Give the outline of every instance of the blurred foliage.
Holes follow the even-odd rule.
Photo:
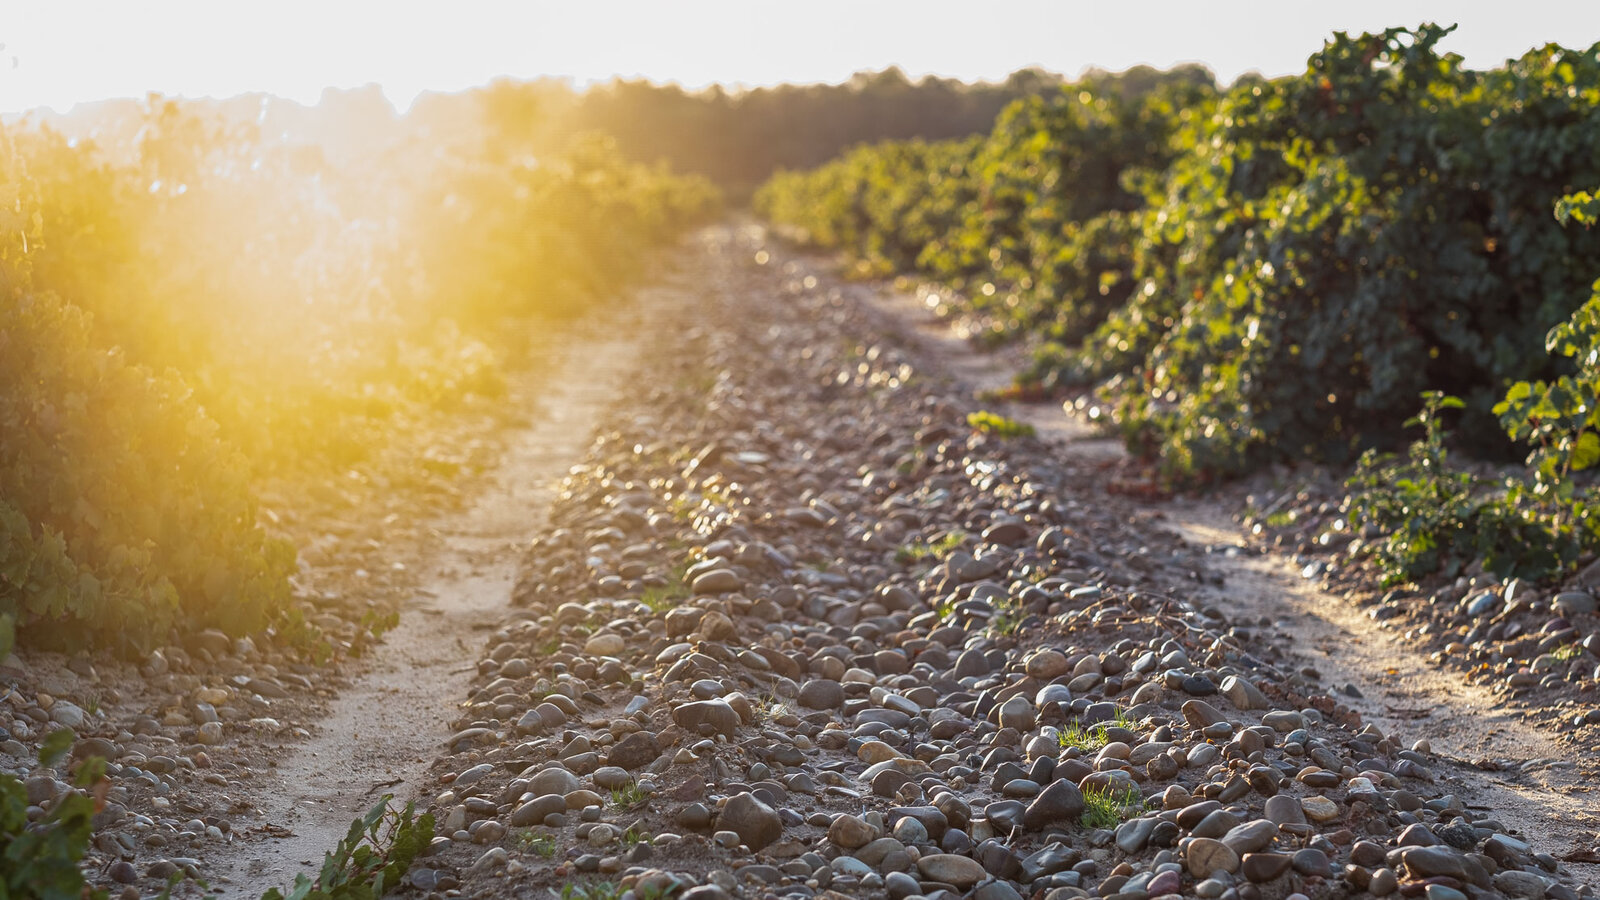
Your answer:
[[[552,322],[600,311],[643,271],[650,250],[716,210],[716,193],[707,182],[624,161],[605,138],[582,136],[535,158],[480,93],[456,98],[474,125],[440,141],[419,124],[364,143],[354,137],[317,143],[264,136],[260,123],[195,104],[152,97],[138,109],[136,130],[107,109],[77,136],[29,120],[0,130],[0,615],[16,622],[22,644],[101,641],[137,647],[164,639],[173,625],[253,633],[284,615],[296,553],[260,528],[256,499],[263,479],[309,479],[344,470],[468,397],[500,391],[503,365],[520,362],[508,322]]]
[[[56,800],[39,820],[30,822],[27,790],[21,779],[11,773],[0,773],[0,896],[13,900],[105,900],[106,892],[89,888],[78,865],[89,848],[93,816],[103,808],[110,783],[104,776],[105,761],[95,756],[80,763],[72,789]],[[71,749],[76,735],[69,729],[58,729],[46,737],[39,752],[39,764],[48,767],[59,763]]]
[[[1600,233],[1562,229],[1549,217],[1550,199],[1600,180],[1600,51],[1545,46],[1490,72],[1471,71],[1436,45],[1449,29],[1426,26],[1330,39],[1299,75],[1269,80],[1247,76],[1223,92],[1180,76],[1157,81],[1143,94],[1108,90],[1091,79],[1011,106],[986,141],[861,149],[813,172],[777,175],[757,196],[766,216],[883,271],[904,266],[951,284],[959,308],[987,317],[996,336],[1028,339],[1039,356],[1029,376],[1047,388],[1095,386],[1134,450],[1159,460],[1169,479],[1193,482],[1242,473],[1276,460],[1352,461],[1364,448],[1396,443],[1420,393],[1440,389],[1465,398],[1467,409],[1454,439],[1477,452],[1505,452],[1508,443],[1491,409],[1509,383],[1557,377],[1572,364],[1537,352],[1542,336],[1584,303],[1600,251]],[[890,185],[936,184],[890,213]],[[1596,207],[1577,197],[1562,209],[1582,222]]]

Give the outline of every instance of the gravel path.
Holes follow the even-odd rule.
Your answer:
[[[423,786],[444,828],[435,852],[410,873],[413,886],[438,896],[523,896],[575,886],[596,897],[856,896],[1013,898],[1382,896],[1571,898],[1590,891],[1557,857],[1580,832],[1555,827],[1571,806],[1499,808],[1491,785],[1406,728],[1364,721],[1358,703],[1283,643],[1276,622],[1293,613],[1228,604],[1226,556],[1180,538],[1161,512],[1109,491],[1106,448],[982,434],[967,425],[973,387],[896,335],[883,307],[742,230],[711,233],[678,284],[698,294],[698,319],[643,361],[648,377],[612,408],[584,463],[564,483],[549,523],[528,551],[511,610],[488,640],[446,750]]]
[[[9,678],[0,751],[42,805],[67,789],[62,771],[30,769],[24,759],[49,728],[70,723],[84,735],[78,751],[111,757],[113,784],[91,855],[97,882],[136,900],[177,870],[208,877],[224,896],[254,896],[308,869],[383,792],[416,799],[438,817],[442,834],[408,876],[402,897],[525,897],[577,891],[586,900],[863,897],[1010,900],[1376,896],[1578,898],[1596,882],[1595,753],[1562,743],[1288,571],[1285,557],[1250,550],[1218,503],[1147,501],[1128,494],[1119,447],[1050,407],[990,406],[1036,425],[1038,437],[1004,438],[969,426],[976,391],[1004,386],[1008,361],[974,353],[916,298],[838,278],[744,224],[706,231],[612,329],[548,348],[559,363],[512,395],[530,411],[459,512],[354,521],[306,554],[324,593],[409,592],[403,621],[369,658],[318,670],[214,633],[131,664],[36,658]],[[359,603],[320,622],[359,647]]]

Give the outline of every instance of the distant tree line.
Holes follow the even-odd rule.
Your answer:
[[[1213,73],[1199,65],[1165,70],[1141,66],[1116,74],[1092,69],[1075,81],[1037,68],[1018,70],[1002,81],[971,83],[931,76],[914,81],[898,68],[859,73],[843,84],[810,84],[730,90],[717,86],[697,91],[640,80],[617,80],[581,91],[558,79],[502,80],[460,93],[424,93],[404,116],[398,113],[376,85],[347,90],[329,89],[314,107],[263,94],[186,102],[186,109],[250,127],[265,139],[303,147],[305,153],[347,164],[381,146],[417,149],[425,155],[493,134],[493,144],[505,152],[543,156],[560,155],[588,132],[609,134],[623,158],[642,163],[665,162],[673,171],[707,176],[737,203],[778,170],[814,168],[856,145],[914,139],[936,141],[988,134],[1000,112],[1020,97],[1052,95],[1073,84],[1136,101],[1166,83],[1214,87]],[[132,147],[144,122],[145,100],[125,99],[80,105],[67,115],[35,114],[34,119],[73,136],[93,136],[106,148]]]
[[[694,93],[641,81],[618,81],[592,89],[580,96],[567,121],[572,129],[602,131],[615,137],[620,152],[638,161],[666,161],[673,170],[707,175],[734,198],[741,198],[778,169],[813,168],[852,146],[889,140],[941,140],[988,133],[1000,112],[1018,98],[1058,91],[1068,80],[1040,69],[1021,69],[999,83],[970,83],[930,76],[913,82],[897,67],[874,73],[861,73],[840,85],[786,85],[732,93],[716,87]],[[1110,91],[1139,97],[1165,82],[1179,80],[1213,84],[1212,72],[1200,66],[1187,66],[1167,73],[1143,66],[1121,73],[1090,72],[1083,77]]]

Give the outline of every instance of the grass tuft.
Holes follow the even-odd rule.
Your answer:
[[[579,883],[566,883],[561,889],[559,896],[562,900],[619,900],[623,893],[621,886],[614,882],[606,881],[595,881]]]
[[[628,809],[643,803],[649,799],[649,794],[638,787],[636,783],[629,782],[629,784],[611,791],[609,796],[612,805],[621,809]]]
[[[915,542],[902,545],[896,551],[896,561],[903,565],[930,559],[942,560],[965,542],[968,537],[966,532],[959,530],[952,530],[933,542]]]
[[[1108,742],[1107,732],[1110,727],[1133,729],[1136,724],[1122,709],[1118,708],[1112,720],[1085,727],[1076,719],[1060,734],[1059,741],[1061,748],[1076,748],[1085,752],[1097,751]]]
[[[666,585],[646,587],[640,597],[640,602],[654,612],[663,613],[679,605],[690,596],[690,589],[685,579],[689,564],[686,562],[672,568]]]
[[[968,414],[967,422],[974,430],[1003,439],[1022,437],[1033,437],[1036,433],[1034,426],[987,410],[982,410]]]
[[[1144,811],[1146,802],[1136,787],[1129,787],[1122,790],[1092,788],[1084,792],[1085,810],[1080,820],[1083,827],[1093,829],[1110,829]]]
[[[522,833],[518,839],[521,849],[534,855],[547,859],[553,858],[557,852],[556,842],[552,836],[528,830]]]

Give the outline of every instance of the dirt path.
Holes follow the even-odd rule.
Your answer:
[[[418,796],[421,777],[449,735],[446,729],[474,673],[485,632],[501,620],[516,575],[520,549],[542,525],[557,482],[590,444],[598,415],[610,397],[626,389],[642,345],[682,301],[683,291],[643,290],[636,305],[606,330],[574,335],[571,329],[537,342],[531,351],[551,363],[523,376],[512,387],[509,402],[522,404],[527,424],[508,439],[500,465],[477,485],[475,500],[463,510],[442,517],[429,526],[433,551],[423,559],[394,560],[417,572],[423,586],[376,652],[370,669],[342,692],[312,738],[274,768],[254,800],[270,824],[289,830],[287,837],[237,845],[212,857],[226,894],[255,896],[270,887],[290,884],[298,872],[314,875],[323,857],[346,833],[352,821],[390,792],[402,801]]]
[[[1213,600],[1234,611],[1270,620],[1280,646],[1297,665],[1313,665],[1331,691],[1386,733],[1402,736],[1407,743],[1424,738],[1443,762],[1443,778],[1471,808],[1490,809],[1508,826],[1536,838],[1535,845],[1555,856],[1590,847],[1600,818],[1592,789],[1599,775],[1592,761],[1573,761],[1571,752],[1513,711],[1504,710],[1491,692],[1427,661],[1347,603],[1299,577],[1290,559],[1248,552],[1240,529],[1217,507],[1193,500],[1174,503],[1167,510],[1168,523],[1190,543],[1207,548],[1210,566],[1225,577],[1224,587],[1206,589]],[[1600,866],[1574,863],[1572,870],[1591,884],[1600,873]]]
[[[1208,568],[1223,578],[1223,586],[1202,588],[1205,598],[1229,614],[1270,619],[1279,645],[1296,666],[1313,666],[1342,701],[1385,732],[1411,742],[1425,738],[1444,763],[1442,779],[1473,809],[1491,809],[1508,828],[1528,837],[1535,848],[1558,857],[1593,846],[1600,823],[1594,785],[1600,784],[1600,769],[1593,760],[1577,760],[1550,735],[1499,704],[1490,692],[1430,663],[1349,604],[1299,577],[1291,559],[1249,551],[1243,531],[1218,503],[1187,498],[1155,507],[1170,528],[1192,545],[1207,550]],[[975,394],[1006,387],[1021,358],[975,350],[965,335],[932,312],[926,297],[869,285],[851,286],[884,316],[885,328],[895,328],[938,357],[944,370]],[[1085,462],[1110,462],[1124,457],[1122,445],[1053,404],[994,402],[989,407],[1034,426],[1042,437],[1060,442],[1064,452]],[[1600,864],[1568,863],[1575,876],[1592,883],[1600,876]]]

